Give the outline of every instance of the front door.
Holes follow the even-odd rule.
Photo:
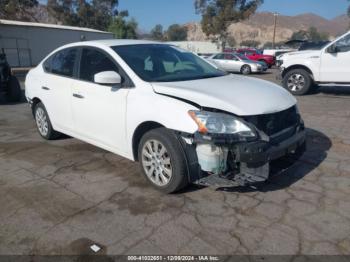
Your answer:
[[[96,142],[103,145],[120,152],[124,152],[126,147],[126,106],[129,89],[122,85],[116,86],[103,85],[94,83],[94,75],[104,71],[114,71],[120,73],[120,69],[111,57],[103,51],[95,48],[82,48],[78,77],[78,79],[73,81],[72,88],[72,103],[73,117],[75,125],[75,129],[78,134],[91,142]]]
[[[350,33],[337,41],[332,45],[337,49],[337,53],[331,53],[327,52],[327,49],[322,51],[321,58],[320,72],[320,76],[321,82],[347,83],[350,83]]]

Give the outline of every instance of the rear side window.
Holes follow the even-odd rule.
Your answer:
[[[215,56],[214,59],[220,59],[220,60],[224,59],[224,54],[219,54]]]
[[[43,63],[43,67],[46,72],[51,72],[51,64],[52,56],[50,57]]]
[[[51,64],[51,70],[48,70],[51,72],[55,74],[56,74],[69,77],[73,77],[74,69],[75,62],[77,57],[77,49],[67,49],[60,51],[53,56],[52,58],[47,60],[48,64]],[[44,67],[45,69],[45,65],[44,63]]]
[[[85,81],[94,82],[94,75],[101,72],[106,71],[114,71],[118,73],[119,73],[118,67],[116,65],[108,56],[101,52],[95,49],[88,49],[84,48],[82,52],[81,60],[80,65],[80,79]]]

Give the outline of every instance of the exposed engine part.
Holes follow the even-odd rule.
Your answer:
[[[221,174],[225,172],[227,168],[228,149],[224,147],[219,147],[214,145],[208,144],[199,144],[196,148],[197,155],[198,159],[198,162],[201,167],[202,171],[208,172],[214,174]]]

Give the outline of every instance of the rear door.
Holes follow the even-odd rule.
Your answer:
[[[73,81],[72,90],[72,107],[75,129],[79,136],[86,139],[90,142],[105,146],[120,152],[126,152],[126,110],[127,96],[132,85],[131,82],[124,72],[109,54],[102,50],[95,48],[85,47],[81,49],[81,55],[79,68],[78,79]],[[94,75],[104,71],[114,71],[120,74],[123,80],[122,84],[118,86],[102,85],[94,82]]]
[[[323,50],[321,56],[320,74],[320,78],[321,82],[350,83],[350,33],[334,43],[333,47],[337,48],[338,52],[336,53],[331,53],[327,52],[327,49]]]
[[[46,73],[45,77],[41,79],[42,83],[41,89],[42,96],[41,98],[46,108],[54,128],[62,131],[67,130],[72,130],[73,124],[71,105],[71,87],[74,75],[76,70],[78,50],[77,48],[66,48],[68,49],[61,50],[54,54],[44,62],[44,70]]]

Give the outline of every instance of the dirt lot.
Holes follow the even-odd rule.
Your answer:
[[[150,188],[140,174],[138,165],[122,158],[74,139],[67,139],[51,142],[44,141],[38,135],[28,105],[24,103],[13,105],[0,104],[0,254],[90,254],[89,245],[96,243],[103,248],[98,254],[350,254],[350,90],[326,88],[319,93],[299,98],[300,108],[308,128],[307,153],[289,170],[277,176],[256,190],[247,188],[231,188],[223,189],[190,187],[187,191],[174,195],[163,195]],[[259,77],[273,81],[274,75],[269,73]]]

